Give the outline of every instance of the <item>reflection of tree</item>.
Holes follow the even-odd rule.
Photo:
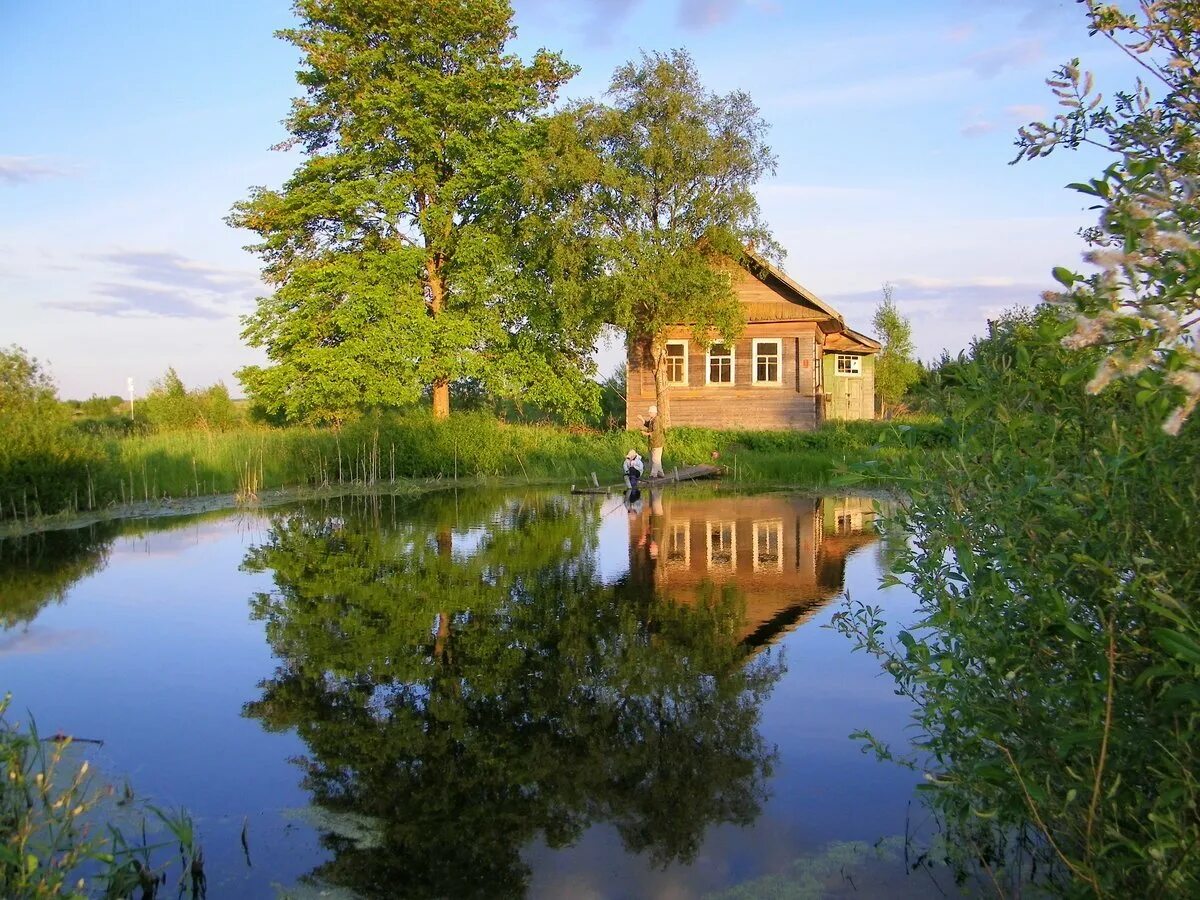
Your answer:
[[[281,665],[246,712],[273,728],[296,728],[309,747],[304,784],[327,812],[368,814],[380,824],[376,847],[327,835],[336,856],[316,874],[370,896],[518,894],[528,875],[519,851],[540,833],[550,846],[566,846],[593,822],[613,822],[628,847],[662,864],[692,857],[710,823],[749,822],[756,816],[772,755],[756,731],[760,704],[781,671],[769,655],[748,662],[736,639],[741,606],[731,594],[694,606],[675,605],[628,585],[598,585],[592,562],[596,523],[560,498],[534,498],[456,511],[446,503],[376,516],[362,506],[335,516],[318,509],[276,516],[268,541],[249,552],[246,568],[273,571],[277,589],[254,600],[254,614],[263,619]]]
[[[75,583],[103,568],[107,562],[108,550],[118,531],[115,525],[109,524],[69,530],[51,531],[0,540],[0,626],[7,629],[32,621],[44,606],[52,602],[60,602]]]

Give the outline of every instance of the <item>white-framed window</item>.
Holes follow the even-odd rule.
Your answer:
[[[752,382],[756,384],[780,384],[782,367],[782,339],[756,339],[752,341],[753,359]]]
[[[690,567],[690,521],[669,523],[667,531],[666,564],[670,566],[686,569]]]
[[[736,523],[728,521],[720,522],[707,521],[706,526],[706,544],[708,568],[733,572],[736,568]]]
[[[765,521],[757,521],[752,524],[753,547],[754,551],[752,559],[753,569],[757,571],[766,571],[771,570],[782,571],[783,564],[782,549],[782,519]]]
[[[853,354],[836,354],[836,361],[835,370],[838,376],[861,375],[861,357]]]
[[[665,366],[667,384],[687,386],[688,382],[688,342],[684,340],[666,341],[665,348]]]
[[[734,348],[731,344],[716,342],[709,346],[706,357],[706,383],[711,384],[734,384],[735,357]]]
[[[836,517],[836,529],[837,533],[842,534],[857,533],[863,530],[863,519],[861,511],[839,511]]]

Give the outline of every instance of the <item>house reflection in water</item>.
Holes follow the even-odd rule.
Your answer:
[[[734,586],[747,605],[739,638],[752,646],[765,644],[807,620],[844,590],[845,562],[850,553],[876,542],[874,500],[861,497],[820,498],[777,495],[702,499],[668,491],[645,491],[629,513],[630,541],[630,568],[632,579],[679,603],[694,603],[714,587]]]

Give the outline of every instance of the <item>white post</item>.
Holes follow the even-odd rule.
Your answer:
[[[131,423],[134,419],[134,380],[132,376],[127,378],[127,384],[129,395]]]

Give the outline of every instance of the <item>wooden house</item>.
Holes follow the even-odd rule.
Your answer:
[[[740,338],[728,344],[715,339],[705,347],[696,341],[691,324],[682,321],[666,330],[666,375],[669,388],[670,424],[728,429],[813,429],[826,419],[869,419],[874,417],[874,357],[881,344],[847,326],[841,314],[777,268],[750,254],[734,269],[735,289],[745,311],[746,328]],[[655,399],[654,366],[647,346],[630,346],[627,361],[626,428],[639,429]]]
[[[847,557],[879,540],[874,528],[874,503],[868,498],[822,498],[770,495],[721,499],[695,499],[667,490],[643,491],[640,511],[630,517],[629,549],[631,577],[637,583],[652,587],[656,595],[684,604],[695,604],[713,588],[733,587],[746,604],[738,639],[754,647],[769,643],[801,624],[843,592]]]

